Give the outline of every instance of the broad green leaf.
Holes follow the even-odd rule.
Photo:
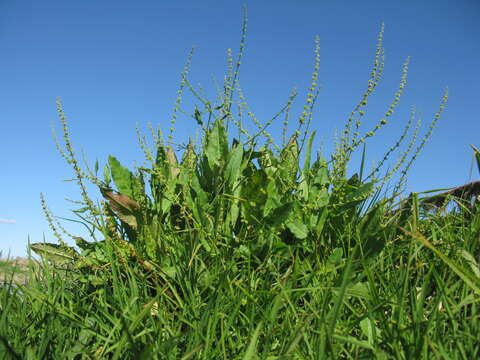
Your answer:
[[[273,209],[278,208],[281,204],[281,196],[278,192],[275,181],[270,181],[267,186],[267,198],[263,211],[263,216],[266,217]]]
[[[323,189],[316,194],[315,202],[316,200],[315,204],[317,208],[320,208],[328,205],[330,200],[330,195],[327,190]]]
[[[298,189],[300,192],[301,196],[304,201],[308,202],[308,201],[310,197],[310,189],[308,184],[305,178],[305,172],[302,172],[300,178],[299,184],[298,185]]]
[[[189,139],[189,143],[185,152],[184,152],[182,156],[181,163],[182,167],[191,170],[195,168],[197,157],[195,151],[194,146],[191,139]]]
[[[339,265],[342,263],[343,255],[343,249],[341,248],[335,248],[329,256],[327,260],[327,262],[332,264],[333,265]]]
[[[291,137],[285,148],[281,151],[280,155],[280,159],[279,168],[280,170],[278,174],[284,184],[288,187],[292,187],[296,180],[296,176],[298,169],[299,152],[297,140],[297,135],[295,134],[291,136]]]
[[[231,188],[235,184],[238,179],[240,174],[243,157],[244,150],[242,144],[237,144],[233,149],[229,160],[226,167],[225,172],[226,179]]]
[[[295,222],[290,221],[286,223],[287,228],[293,233],[296,238],[302,240],[308,237],[308,227],[304,224],[299,221],[295,221]]]
[[[138,225],[135,215],[123,213],[119,211],[115,211],[114,209],[115,213],[122,222],[128,225],[134,229],[137,229]]]
[[[228,153],[228,142],[226,133],[223,125],[220,120],[216,120],[213,125],[212,129],[207,133],[206,138],[205,152],[208,162],[209,167],[213,170],[217,166],[221,166],[222,162],[226,161],[226,157]]]
[[[358,297],[361,298],[366,298],[364,299],[370,298],[370,291],[367,284],[363,282],[358,282],[354,284],[351,284],[347,287],[345,295],[348,296]]]
[[[206,206],[207,205],[209,196],[207,192],[204,191],[200,183],[200,181],[198,175],[194,172],[191,176],[191,181],[189,185],[186,189],[188,189],[189,187],[188,193],[189,191],[190,195],[194,194],[193,199],[199,198],[199,203]]]
[[[315,185],[322,186],[326,185],[329,181],[329,177],[327,165],[326,165],[324,160],[323,159],[319,157],[313,165],[312,168],[311,173],[313,173],[313,184]]]
[[[260,220],[263,216],[263,209],[267,196],[266,191],[268,179],[264,171],[256,169],[254,165],[250,163],[250,167],[246,170],[247,174],[247,182],[243,184],[241,197],[248,200],[243,203],[243,210],[246,217],[249,222],[251,221]]]
[[[117,159],[113,156],[109,156],[108,161],[111,171],[112,176],[116,187],[119,192],[128,196],[134,199],[134,179],[133,181],[134,176],[127,168],[123,167]]]

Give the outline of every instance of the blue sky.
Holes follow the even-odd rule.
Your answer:
[[[408,85],[399,106],[389,123],[367,146],[367,164],[379,159],[385,150],[396,140],[408,119],[411,106],[416,104],[418,115],[422,117],[424,132],[438,108],[446,85],[450,93],[448,105],[429,142],[409,173],[408,192],[455,186],[478,179],[478,172],[475,167],[471,177],[472,153],[469,144],[479,146],[480,120],[477,111],[480,89],[478,60],[480,56],[480,2],[474,0],[394,1],[184,1],[180,2],[107,0],[99,1],[29,1],[1,0],[0,6],[0,116],[2,127],[0,138],[1,167],[0,180],[0,250],[13,256],[24,255],[28,238],[33,242],[54,240],[41,210],[39,194],[43,192],[51,210],[58,216],[71,217],[70,209],[76,208],[64,198],[79,200],[79,193],[74,183],[62,181],[72,177],[72,172],[57,152],[51,136],[51,123],[59,126],[54,99],[60,95],[69,120],[73,143],[78,155],[83,150],[92,165],[97,158],[102,165],[110,153],[130,168],[144,159],[135,139],[136,123],[146,133],[148,122],[158,125],[167,133],[183,66],[191,46],[197,46],[189,78],[193,84],[200,84],[209,94],[214,94],[213,76],[221,80],[226,69],[226,54],[229,47],[236,55],[240,37],[243,3],[249,8],[247,44],[240,74],[240,81],[250,106],[259,119],[268,119],[284,105],[292,88],[297,87],[299,94],[295,115],[299,113],[310,80],[315,36],[320,35],[321,59],[318,83],[322,86],[311,128],[317,130],[317,147],[323,144],[326,155],[332,150],[335,129],[341,130],[346,119],[366,88],[381,22],[385,23],[384,45],[386,56],[384,76],[368,107],[365,129],[379,120],[398,87],[402,65],[407,56],[411,56]],[[197,133],[194,121],[181,116],[176,125],[175,140],[181,143]],[[277,139],[281,139],[281,120],[270,131]],[[64,223],[74,233],[83,232],[79,225]],[[351,170],[355,171],[359,165],[353,162]],[[292,116],[292,132],[296,117]]]

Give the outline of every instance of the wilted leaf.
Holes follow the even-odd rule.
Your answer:
[[[100,188],[102,194],[109,202],[110,207],[115,214],[120,218],[120,220],[127,224],[133,228],[136,229],[138,225],[134,212],[140,208],[140,205],[134,200],[123,194],[115,194],[111,189]]]
[[[104,197],[111,202],[115,203],[115,204],[124,209],[131,212],[140,208],[140,205],[136,201],[132,199],[128,196],[120,193],[116,194],[111,190],[109,189],[101,188],[101,192]]]

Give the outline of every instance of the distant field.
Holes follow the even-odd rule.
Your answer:
[[[0,284],[6,282],[10,280],[13,273],[13,280],[16,282],[20,282],[24,283],[26,281],[27,273],[28,260],[24,258],[17,257],[12,259],[0,259]]]

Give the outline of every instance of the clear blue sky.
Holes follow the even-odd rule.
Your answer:
[[[75,1],[32,1],[0,0],[0,116],[2,127],[0,138],[1,163],[0,188],[0,250],[11,255],[24,255],[28,237],[31,242],[54,241],[41,210],[39,195],[42,191],[52,211],[58,216],[71,217],[69,209],[74,208],[65,198],[79,200],[79,192],[73,183],[61,181],[72,177],[72,172],[56,151],[50,131],[52,121],[58,125],[54,98],[61,97],[70,122],[73,144],[79,155],[84,150],[92,165],[97,157],[102,165],[110,153],[131,168],[135,160],[141,162],[143,158],[136,141],[135,123],[146,131],[148,122],[159,124],[167,131],[183,66],[190,48],[197,45],[190,75],[191,83],[200,84],[211,93],[214,89],[212,77],[223,78],[227,48],[238,49],[242,17],[242,4],[247,3],[249,16],[247,44],[240,77],[248,102],[260,120],[269,118],[284,104],[292,87],[299,88],[299,108],[310,80],[315,35],[321,38],[321,65],[318,82],[322,87],[312,125],[317,130],[318,144],[324,144],[326,154],[331,148],[335,129],[340,129],[367,85],[380,25],[384,21],[386,60],[384,76],[366,114],[370,125],[378,121],[398,86],[403,62],[411,55],[409,81],[404,96],[388,127],[381,131],[367,148],[368,163],[379,158],[401,131],[408,118],[410,106],[415,104],[426,128],[437,110],[445,87],[449,86],[450,98],[444,114],[427,146],[410,172],[408,191],[420,191],[434,188],[456,186],[479,178],[475,168],[471,178],[472,152],[468,144],[479,146],[480,124],[478,112],[480,82],[478,62],[480,58],[480,2],[475,0],[395,1],[154,1],[93,0]],[[180,117],[174,138],[180,142],[196,134],[195,121]],[[273,126],[272,133],[280,139],[281,123]],[[66,227],[75,232],[81,229],[66,223]]]

